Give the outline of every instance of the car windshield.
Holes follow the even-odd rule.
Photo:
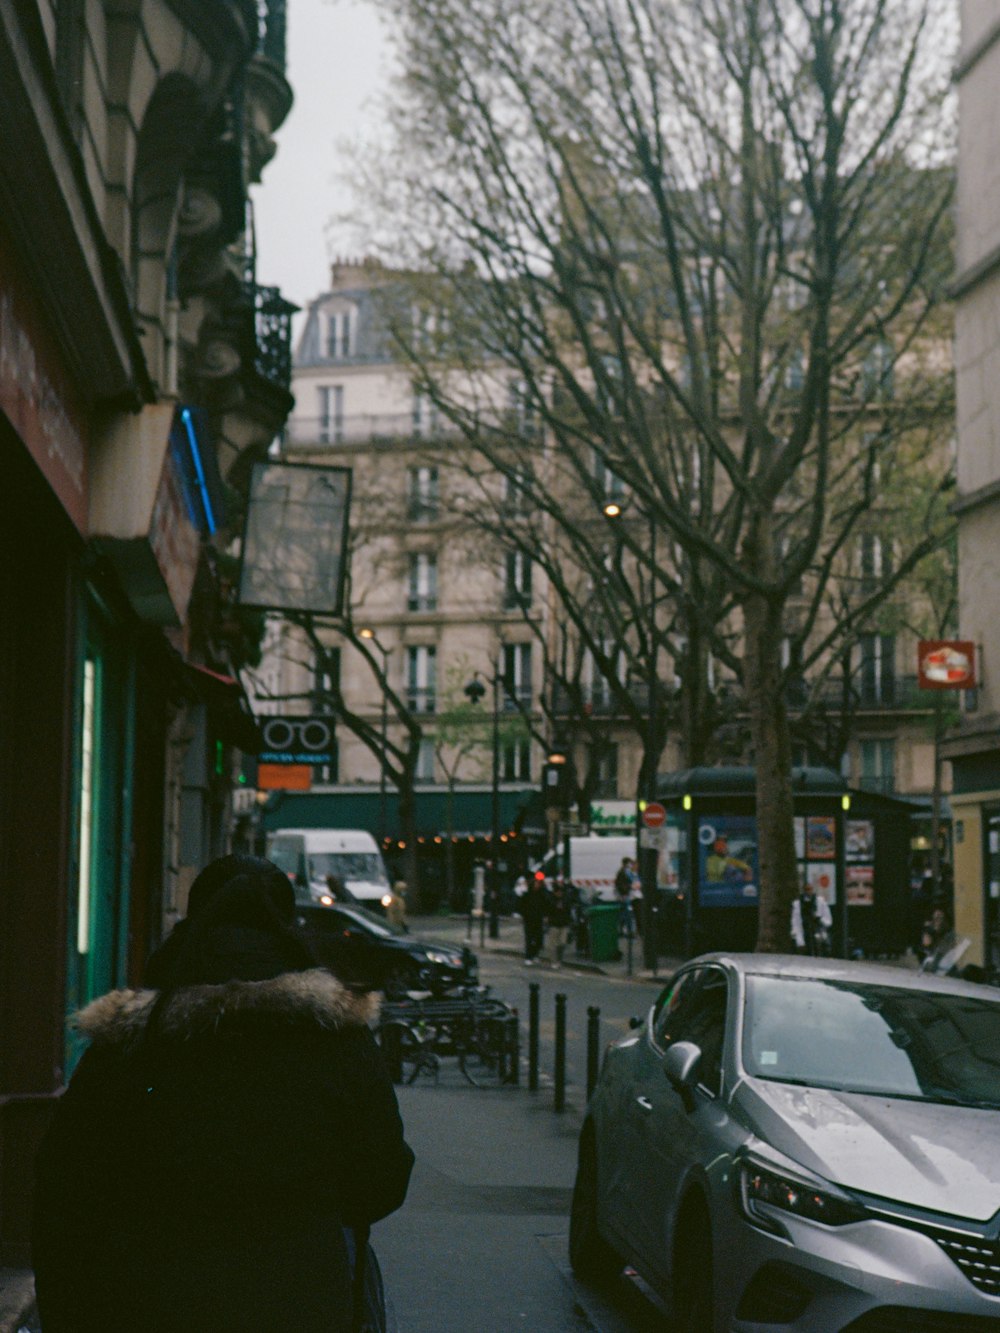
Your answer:
[[[388,885],[384,867],[380,857],[374,853],[329,852],[331,853],[312,853],[309,858],[310,877],[315,881],[325,881],[328,875],[335,875],[348,887],[354,882],[363,882]]]
[[[749,975],[743,1033],[743,1064],[748,1074],[761,1079],[854,1092],[1000,1109],[1000,1000],[844,980]]]

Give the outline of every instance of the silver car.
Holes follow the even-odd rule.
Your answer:
[[[813,1333],[959,1333],[1000,1328],[1000,990],[888,967],[815,958],[716,954],[694,959],[675,974],[640,1027],[610,1046],[582,1128],[570,1228],[570,1259],[579,1277],[607,1282],[629,1262],[672,1306],[679,1325],[690,1333],[808,1330]]]

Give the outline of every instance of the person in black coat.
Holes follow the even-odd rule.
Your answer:
[[[91,1042],[59,1104],[37,1160],[33,1249],[38,1307],[44,1333],[346,1333],[352,1328],[351,1228],[360,1232],[403,1204],[413,1163],[390,1080],[371,1030],[378,997],[353,992],[315,962],[292,930],[295,897],[287,878],[269,862],[257,861],[214,889],[157,967],[160,990],[112,991],[80,1011],[75,1022]]]
[[[524,930],[525,946],[525,964],[529,966],[533,965],[542,949],[546,919],[548,914],[548,896],[545,890],[544,881],[536,877],[531,877],[527,890],[518,901],[517,910],[522,917]]]

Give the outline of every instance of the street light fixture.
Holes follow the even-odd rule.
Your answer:
[[[648,513],[649,541],[649,595],[647,613],[647,631],[649,636],[646,747],[648,760],[646,800],[655,800],[656,761],[654,757],[656,745],[658,700],[656,608],[655,589],[656,544],[657,534],[655,516],[651,507]],[[654,912],[657,888],[658,850],[655,846],[644,849],[640,859],[644,913],[643,944],[646,964],[655,974],[658,953]],[[623,519],[626,506],[615,500],[607,500],[603,506],[603,514],[611,523]],[[637,838],[642,839],[643,831],[637,817]]]
[[[388,650],[382,645],[373,628],[367,626],[359,629],[358,633],[359,637],[373,644],[381,656],[382,680],[381,684],[382,692],[380,736],[380,780],[379,825],[380,844],[384,844],[386,836],[387,770],[387,670]]]

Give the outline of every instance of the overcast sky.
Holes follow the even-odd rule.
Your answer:
[[[253,189],[258,250],[257,279],[263,285],[279,285],[286,298],[302,306],[328,288],[329,266],[332,255],[349,253],[346,231],[330,227],[332,215],[350,208],[350,195],[338,178],[347,169],[342,145],[375,126],[377,113],[371,102],[387,82],[387,52],[372,0],[288,0],[288,75],[296,100],[277,138],[278,152],[263,174],[263,183]]]

